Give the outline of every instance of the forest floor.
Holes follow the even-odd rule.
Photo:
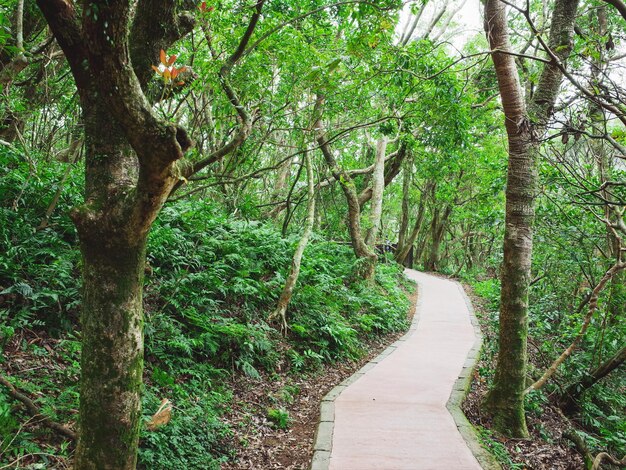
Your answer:
[[[510,439],[492,436],[490,445],[491,449],[505,469],[562,470],[578,470],[584,468],[583,460],[580,455],[563,436],[563,432],[571,428],[573,424],[562,415],[557,407],[548,403],[539,403],[535,410],[527,414],[527,423],[530,435],[528,439]],[[463,410],[472,424],[490,429],[491,424],[488,418],[481,413],[480,404],[488,389],[486,375],[495,369],[495,355],[482,354],[477,365],[470,391],[463,405]],[[479,320],[485,343],[497,341],[495,332],[486,320],[484,300],[473,294],[470,286],[464,284],[465,289],[471,299]],[[531,348],[529,354],[529,361],[536,360]]]
[[[232,410],[225,418],[232,424],[235,431],[234,441],[237,460],[221,467],[225,470],[263,469],[304,470],[309,468],[313,453],[313,439],[318,425],[321,400],[332,388],[354,373],[404,334],[400,332],[371,342],[366,346],[367,354],[357,361],[343,362],[325,366],[316,373],[301,377],[283,376],[275,380],[257,381],[240,377],[231,385],[234,391]],[[291,423],[288,429],[278,429],[265,418],[267,409],[273,406],[273,397],[279,396],[284,389],[297,390],[292,402],[285,407],[289,414]],[[418,294],[416,290],[411,296],[411,305],[407,313],[410,321],[414,313]]]

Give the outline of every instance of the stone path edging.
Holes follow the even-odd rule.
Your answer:
[[[416,282],[417,298],[414,315],[410,326],[407,332],[377,356],[352,375],[333,388],[322,400],[320,407],[320,418],[314,439],[314,451],[312,460],[310,470],[328,470],[330,462],[330,456],[332,448],[332,443],[334,423],[334,401],[347,386],[355,382],[395,350],[400,342],[405,341],[407,337],[413,334],[419,322],[419,316],[422,296],[420,294],[421,287]]]
[[[456,283],[467,306],[470,316],[471,323],[474,328],[476,340],[467,356],[467,358],[462,370],[454,386],[446,406],[454,421],[459,432],[465,441],[467,445],[484,470],[501,470],[501,466],[496,460],[481,444],[476,430],[467,418],[461,408],[461,405],[470,390],[471,385],[474,372],[481,353],[483,338],[479,322],[475,314],[475,311],[471,302],[460,282],[450,279],[452,281]]]
[[[454,386],[446,406],[467,446],[474,455],[484,470],[498,470],[502,468],[492,455],[481,446],[475,429],[467,419],[460,407],[462,402],[469,391],[473,373],[477,363],[482,345],[482,334],[471,302],[460,283],[455,281],[469,310],[471,322],[475,332],[476,340],[469,353],[462,370]],[[355,382],[390,354],[395,351],[399,344],[404,341],[414,333],[419,323],[420,309],[422,301],[421,286],[416,283],[418,297],[415,307],[415,313],[409,329],[403,336],[389,346],[376,357],[367,363],[360,369],[331,390],[322,400],[320,408],[320,418],[314,440],[313,455],[310,470],[328,470],[329,466],[332,447],[335,413],[335,399],[351,384]]]

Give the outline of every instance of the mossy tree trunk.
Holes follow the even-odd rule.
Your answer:
[[[193,14],[178,10],[181,4],[173,0],[99,1],[86,4],[83,12],[76,11],[74,3],[63,0],[38,0],[38,4],[69,64],[80,99],[85,136],[85,201],[71,213],[79,235],[83,262],[81,389],[78,441],[74,470],[123,470],[136,468],[140,424],[143,363],[143,320],[142,297],[146,242],[149,230],[167,198],[183,180],[236,149],[249,134],[251,120],[228,81],[229,72],[241,57],[259,19],[264,0],[258,2],[235,52],[227,58],[219,73],[223,90],[240,117],[240,128],[228,142],[200,161],[181,163],[181,159],[192,144],[183,128],[161,120],[153,111],[145,91],[153,73],[150,66],[158,63],[160,49],[166,50],[194,27]]]
[[[86,185],[85,204],[72,212],[79,235],[83,260],[82,338],[79,437],[75,463],[75,469],[135,469],[139,435],[143,362],[143,324],[142,295],[147,228],[144,217],[152,214],[157,208],[144,212],[142,217],[134,218],[133,214],[137,209],[133,189],[137,175],[136,158],[120,130],[106,109],[106,104],[97,98],[96,93],[86,92],[83,100],[83,120],[85,124],[86,152]]]
[[[490,45],[502,103],[509,146],[509,156],[507,177],[504,257],[501,281],[501,293],[498,358],[493,386],[485,399],[484,406],[493,416],[495,428],[501,433],[514,437],[524,437],[528,435],[524,412],[524,397],[526,386],[528,316],[528,297],[531,269],[534,212],[534,203],[537,181],[537,162],[538,142],[545,131],[547,122],[552,112],[562,78],[562,72],[555,61],[545,64],[535,93],[527,108],[519,81],[517,69],[513,55],[507,54],[511,49],[509,42],[505,6],[500,0],[487,0],[485,7],[485,29]],[[550,50],[564,63],[572,48],[572,36],[578,0],[556,0],[552,15],[549,43]]]
[[[99,237],[86,236],[82,233],[83,268],[83,288],[82,343],[80,401],[79,444],[76,452],[75,469],[135,469],[141,413],[141,395],[143,364],[143,323],[142,298],[145,249],[145,239],[132,244],[109,245],[105,249],[104,233]]]

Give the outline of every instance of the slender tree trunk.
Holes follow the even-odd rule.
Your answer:
[[[626,346],[624,346],[611,357],[602,364],[593,370],[584,374],[578,381],[569,385],[558,401],[559,405],[566,413],[571,414],[578,408],[578,402],[583,393],[623,364],[626,360]]]
[[[435,185],[428,181],[424,190],[421,195],[416,218],[410,234],[402,244],[399,241],[394,257],[397,263],[404,264],[411,250],[421,231],[424,218],[427,198],[427,195]]]
[[[405,240],[408,234],[409,217],[410,188],[412,180],[412,175],[411,168],[412,164],[409,159],[404,166],[401,209],[401,221],[399,229],[396,255],[405,244]]]
[[[280,317],[283,331],[287,331],[287,323],[286,314],[287,308],[292,296],[294,288],[298,280],[302,258],[312,232],[315,221],[315,213],[316,201],[314,177],[312,165],[308,153],[304,153],[304,157],[307,175],[308,190],[307,216],[304,230],[296,249],[293,257],[290,271],[276,308],[269,316],[269,321]]]
[[[412,20],[413,20],[410,27],[408,31],[406,31],[406,26],[401,39],[400,42],[403,46],[407,44],[412,37],[422,15],[426,8],[426,3],[423,3],[418,11],[413,18],[411,15],[407,20],[407,27]]]
[[[322,110],[324,100],[323,96],[319,95],[316,100],[315,111],[314,128],[316,131],[316,140],[324,156],[326,162],[334,178],[339,181],[348,206],[348,228],[354,253],[358,260],[358,263],[356,275],[367,280],[372,280],[375,273],[375,268],[378,258],[375,252],[365,243],[362,235],[360,219],[361,212],[355,185],[354,182],[348,173],[338,165],[326,139],[324,128],[321,120]]]
[[[365,243],[371,247],[375,246],[381,222],[383,198],[384,186],[384,178],[385,158],[388,139],[384,135],[377,143],[374,170],[372,174],[372,192],[370,216],[370,227],[367,232],[365,239]]]
[[[512,56],[497,52],[492,54],[503,106],[509,146],[509,154],[506,193],[504,257],[501,279],[501,298],[499,332],[499,351],[494,383],[483,403],[493,416],[495,428],[501,433],[515,437],[526,437],[528,434],[524,412],[525,377],[527,364],[528,296],[532,249],[532,225],[534,217],[534,196],[536,181],[536,169],[530,153],[530,130],[523,93],[519,82],[517,69]],[[492,50],[510,51],[504,3],[499,0],[487,0],[485,8],[485,27]]]
[[[401,144],[395,156],[387,161],[384,168],[384,187],[387,187],[399,173],[407,153],[405,144]],[[369,185],[358,195],[358,202],[360,207],[363,207],[372,197],[373,187]]]
[[[534,203],[537,181],[536,154],[538,142],[534,139],[542,135],[556,99],[562,76],[560,70],[554,65],[544,66],[536,92],[527,112],[515,62],[513,56],[503,53],[512,50],[509,43],[505,9],[505,4],[498,0],[487,0],[485,8],[485,29],[490,45],[504,112],[509,149],[506,195],[506,206],[503,267],[502,272],[499,335],[499,353],[493,385],[484,402],[485,408],[492,413],[495,428],[503,434],[514,437],[526,437],[528,434],[524,412],[524,394],[526,387],[528,313],[528,294],[530,279],[534,214]],[[557,0],[554,8],[550,32],[549,46],[558,53],[560,59],[565,61],[571,50],[572,33],[577,7],[577,0]]]

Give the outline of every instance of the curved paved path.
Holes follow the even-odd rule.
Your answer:
[[[460,470],[481,468],[460,434],[446,406],[454,385],[476,338],[465,299],[456,283],[412,270],[406,270],[407,276],[419,284],[419,298],[412,331],[394,351],[341,392],[334,404],[335,414],[329,469],[334,470],[427,470],[431,469]]]

